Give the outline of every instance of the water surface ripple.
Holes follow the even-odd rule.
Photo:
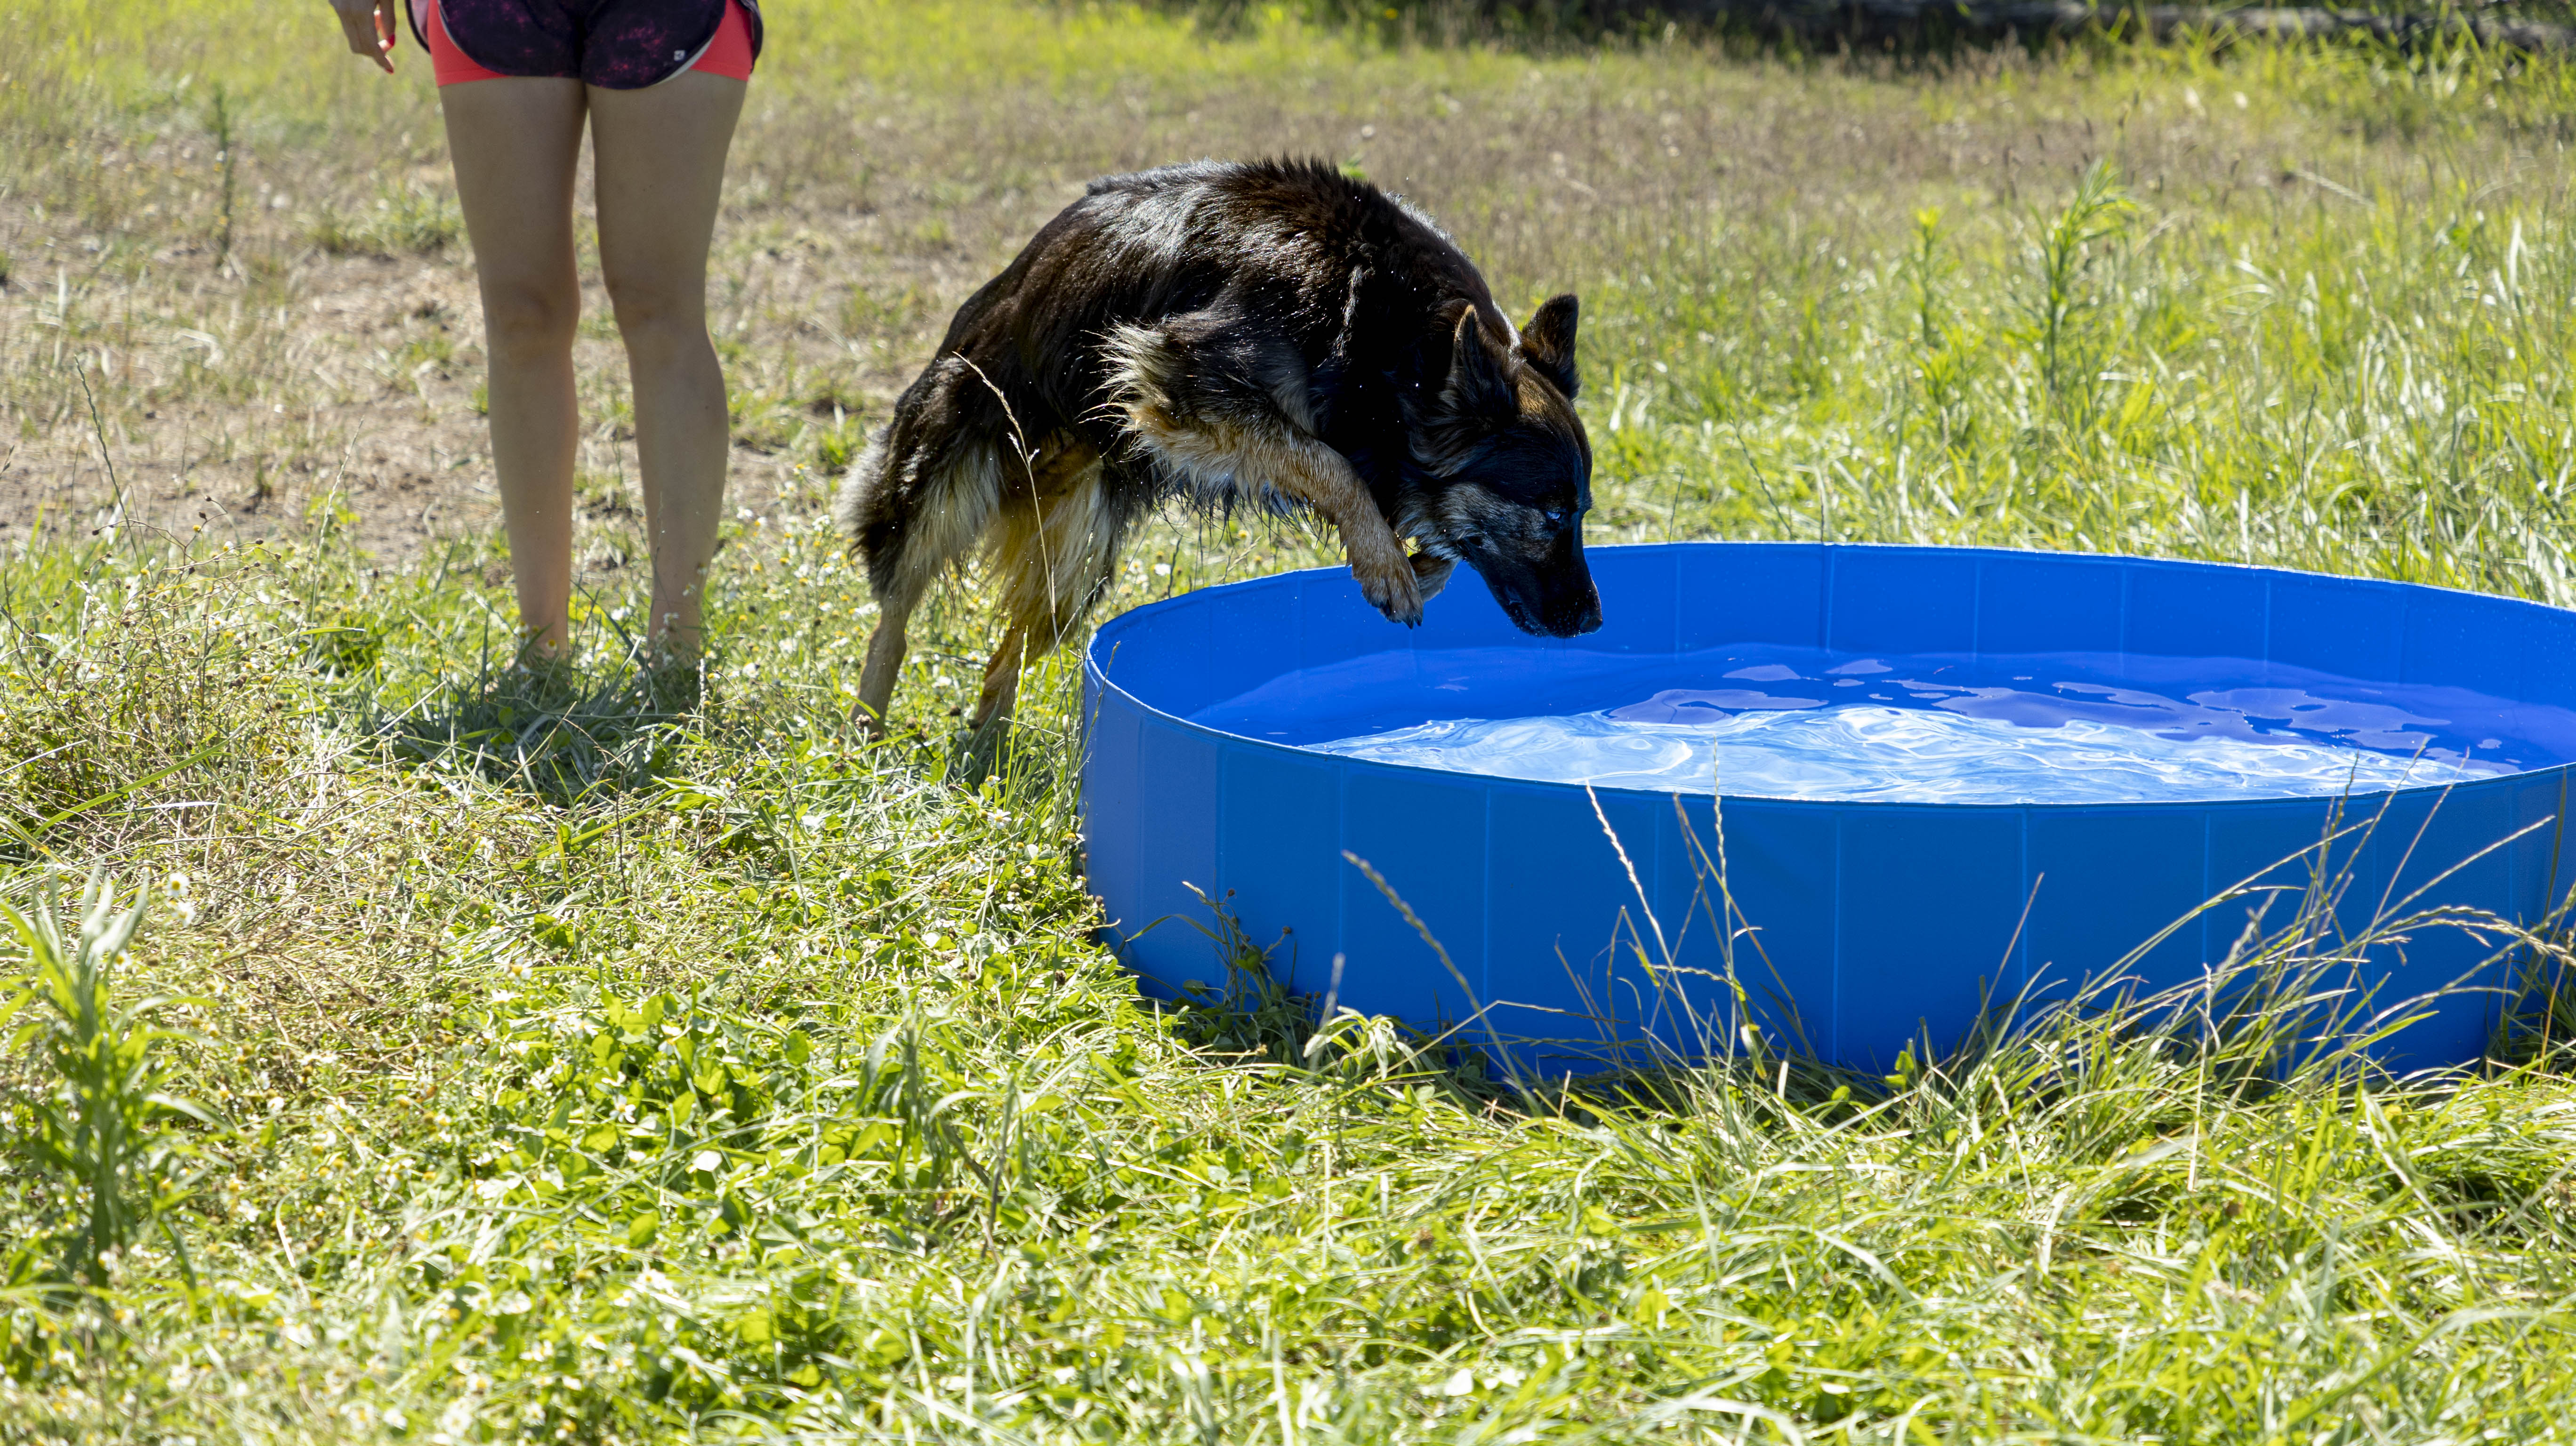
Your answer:
[[[2576,758],[2576,714],[2452,689],[2379,684],[2243,659],[2175,659],[2096,654],[1857,656],[1806,649],[1743,647],[1677,656],[1591,654],[1499,648],[1378,654],[1290,674],[1194,715],[1199,722],[1341,756],[1540,781],[1791,799],[1948,803],[2093,803],[2313,796],[2460,782]]]

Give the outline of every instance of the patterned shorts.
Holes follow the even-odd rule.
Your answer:
[[[762,27],[755,0],[410,0],[408,8],[416,39],[431,52],[438,85],[495,77],[570,77],[606,89],[641,89],[695,68],[746,80],[762,41]]]

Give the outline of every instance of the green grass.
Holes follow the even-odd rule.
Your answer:
[[[918,621],[895,744],[865,746],[845,722],[870,613],[822,513],[830,473],[953,308],[1086,173],[1205,152],[1311,147],[1403,185],[1454,229],[1515,305],[1579,288],[1603,540],[1715,535],[1988,542],[2286,563],[2569,601],[2576,270],[2564,153],[2576,67],[2465,51],[2077,49],[1916,65],[1653,45],[1539,52],[1387,46],[1270,19],[1231,39],[1136,10],[779,1],[715,272],[747,513],[728,526],[702,692],[622,672],[641,542],[610,354],[585,351],[580,654],[563,674],[507,673],[506,557],[487,528],[398,543],[365,530],[402,499],[367,450],[407,426],[441,487],[472,479],[479,336],[448,298],[465,273],[416,54],[400,89],[340,63],[320,13],[206,0],[163,7],[16,5],[0,28],[1,427],[46,529],[0,534],[0,898],[101,869],[153,898],[96,1025],[56,1028],[58,994],[20,996],[0,1074],[0,1440],[1932,1441],[2564,1440],[2576,1415],[2576,1114],[2559,1019],[2510,1062],[2436,1081],[2388,1082],[2343,1056],[2287,1063],[2279,989],[2343,948],[2312,913],[2236,956],[2253,1005],[2207,1036],[2162,1002],[2119,1000],[1867,1079],[1784,1058],[1531,1098],[1395,1028],[1245,985],[1228,1002],[1152,1010],[1093,937],[1073,818],[1074,678],[1061,658],[1035,676],[1013,771],[973,793],[945,784],[949,734],[994,629],[971,582]],[[1326,555],[1311,538],[1174,524],[1135,550],[1111,605]],[[200,94],[220,79],[245,155],[227,259]],[[137,507],[215,508],[202,533],[102,526],[105,451]],[[127,1132],[83,1147],[68,1109]]]

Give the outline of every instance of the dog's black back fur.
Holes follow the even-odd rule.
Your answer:
[[[1263,483],[1253,462],[1230,467],[1224,447],[1258,451],[1256,429],[1279,425],[1340,455],[1394,533],[1419,537],[1427,555],[1474,564],[1521,626],[1560,634],[1590,630],[1599,611],[1580,553],[1579,516],[1588,505],[1589,447],[1567,401],[1575,390],[1573,298],[1549,303],[1526,338],[1516,334],[1471,262],[1435,225],[1393,197],[1318,161],[1196,164],[1097,180],[957,311],[932,363],[904,394],[844,493],[841,511],[881,600],[906,612],[932,570],[952,562],[1012,498],[1064,486],[1046,472],[1098,468],[1086,526],[1100,552],[1083,593],[1105,583],[1117,540],[1137,517],[1165,500],[1277,506],[1316,499]],[[1528,516],[1483,518],[1510,505]]]

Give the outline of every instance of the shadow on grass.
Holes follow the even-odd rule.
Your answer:
[[[943,779],[970,792],[981,790],[988,781],[998,781],[1004,797],[1027,799],[1052,791],[1059,779],[1055,756],[1062,751],[1062,740],[1002,717],[976,727],[959,730],[949,738],[940,754]]]
[[[568,662],[518,663],[453,677],[400,710],[379,710],[369,725],[404,764],[474,777],[566,807],[649,786],[673,773],[678,755],[691,744],[721,743],[757,753],[773,715],[766,695],[725,687],[711,697],[704,667],[616,665],[599,672]],[[888,744],[913,772],[934,783],[1022,806],[1049,798],[1069,783],[1072,740],[1026,720],[950,734],[901,731]]]
[[[622,668],[604,677],[589,677],[570,664],[537,663],[494,668],[452,682],[397,714],[377,718],[373,730],[390,741],[396,758],[431,770],[474,775],[562,806],[646,785],[670,768],[679,743],[701,732],[702,675],[695,667]]]
[[[1391,1016],[1363,1014],[1339,1004],[1339,961],[1323,994],[1295,990],[1271,955],[1285,939],[1266,947],[1245,933],[1229,906],[1226,898],[1201,897],[1209,919],[1171,917],[1151,926],[1192,928],[1208,938],[1212,951],[1211,978],[1184,980],[1176,999],[1147,998],[1145,1006],[1170,1020],[1175,1037],[1213,1063],[1284,1070],[1345,1084],[1431,1087],[1456,1101],[1484,1108],[1528,1095],[1524,1086],[1507,1077],[1494,1055],[1469,1039],[1461,1025],[1421,1028]],[[1113,948],[1139,934],[1106,940]]]

